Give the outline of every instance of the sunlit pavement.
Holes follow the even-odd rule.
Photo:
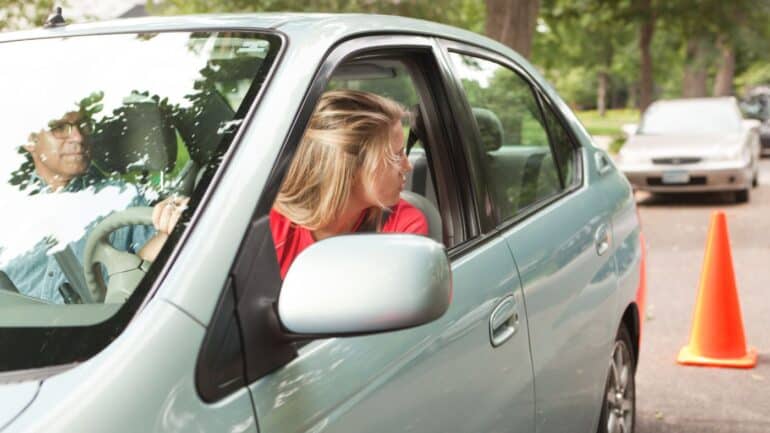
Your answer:
[[[732,204],[730,195],[695,195],[658,197],[643,193],[636,194],[648,247],[648,301],[637,380],[637,433],[661,432],[694,433],[725,432],[770,432],[770,159],[763,159],[761,163],[760,186],[752,191],[750,202],[746,204]],[[674,362],[680,348],[688,342],[711,213],[718,209],[724,210],[727,216],[738,288],[747,343],[757,349],[759,356],[757,367],[749,370],[741,370],[680,366]]]

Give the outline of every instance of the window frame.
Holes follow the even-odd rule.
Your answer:
[[[562,179],[563,193],[572,193],[581,187],[585,181],[585,177],[583,173],[583,159],[580,152],[581,146],[577,144],[578,142],[572,129],[568,127],[560,111],[552,101],[539,89],[535,88],[535,92],[539,100],[541,113],[545,115],[546,110],[550,110],[554,117],[558,126],[564,131],[569,142],[570,147],[575,157],[574,168],[573,166],[574,178],[573,182],[568,185],[564,183],[563,175],[561,171],[564,162],[560,160],[558,154],[554,151],[554,158],[560,170],[559,174]],[[548,131],[550,143],[553,146],[556,140],[550,124],[546,121],[546,127]]]
[[[497,222],[491,212],[485,212],[483,208],[478,208],[483,233],[475,243],[483,243],[487,239],[507,230],[574,192],[585,184],[586,178],[583,172],[583,160],[575,133],[567,125],[562,114],[547,96],[540,83],[525,69],[507,56],[484,47],[448,39],[439,38],[438,42],[442,49],[442,54],[449,68],[455,92],[461,96],[456,100],[458,111],[462,111],[463,123],[474,133],[465,135],[464,147],[469,163],[476,166],[475,171],[483,173],[481,142],[461,80],[453,71],[450,53],[466,55],[492,62],[507,68],[520,77],[525,84],[529,86],[536,101],[548,137],[550,150],[561,180],[561,162],[554,151],[553,135],[544,117],[544,105],[548,106],[567,135],[576,158],[575,174],[580,178],[569,187],[564,186],[559,193],[525,207],[510,217]],[[474,189],[479,198],[478,202],[491,199],[490,189],[486,184],[486,178],[475,178]]]
[[[427,72],[436,72],[442,77],[446,76],[443,59],[434,38],[397,32],[353,37],[339,41],[329,49],[316,71],[296,112],[290,128],[279,151],[251,219],[250,227],[245,236],[230,272],[233,289],[237,303],[234,314],[238,317],[242,334],[246,384],[250,384],[297,357],[296,346],[310,341],[307,337],[297,341],[281,329],[274,306],[280,294],[282,282],[276,271],[278,265],[267,219],[282,182],[320,97],[327,88],[337,67],[348,61],[366,56],[370,56],[401,60],[407,68],[426,113],[425,123],[430,142],[442,145],[446,152],[432,152],[429,159],[444,226],[451,220],[456,244],[447,250],[451,261],[463,251],[462,247],[476,230],[476,220],[467,213],[475,208],[466,202],[471,195],[465,194],[456,179],[464,178],[467,165],[455,154],[462,148],[461,141],[454,135],[453,116],[447,93],[449,87],[444,80],[429,80]],[[272,279],[268,280],[254,278],[251,271],[256,268]]]

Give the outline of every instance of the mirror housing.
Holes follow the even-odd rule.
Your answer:
[[[448,258],[442,245],[426,237],[406,234],[354,234],[330,238],[311,245],[297,257],[286,275],[277,304],[278,315],[284,328],[292,334],[316,336],[346,336],[399,330],[424,324],[441,317],[449,307],[452,295],[451,272]]]

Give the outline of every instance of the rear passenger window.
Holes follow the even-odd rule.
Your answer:
[[[558,170],[549,143],[548,133],[535,96],[530,86],[514,71],[494,62],[463,54],[450,53],[455,74],[461,81],[472,110],[485,156],[482,161],[484,172],[498,222],[508,219],[532,205],[558,194],[562,189]]]

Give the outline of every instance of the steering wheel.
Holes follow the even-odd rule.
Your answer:
[[[152,207],[133,207],[109,215],[97,224],[88,236],[83,257],[83,268],[86,284],[95,302],[114,303],[124,302],[132,293],[149,268],[150,264],[134,254],[114,248],[109,242],[109,234],[122,227],[132,225],[152,225]],[[106,285],[100,264],[106,268],[109,281]]]

